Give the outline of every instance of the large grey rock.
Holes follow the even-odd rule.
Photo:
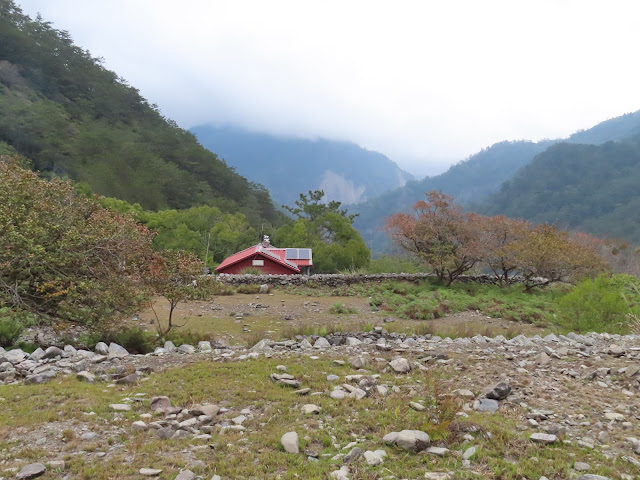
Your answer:
[[[63,351],[59,348],[55,346],[51,346],[46,349],[42,358],[45,359],[54,358],[63,356]]]
[[[5,352],[1,355],[9,362],[15,364],[22,362],[26,358],[28,357],[28,354],[20,349],[14,349]]]
[[[499,410],[499,405],[497,401],[492,399],[481,398],[474,401],[473,408],[477,411],[481,412],[494,413]]]
[[[425,432],[414,430],[404,430],[400,432],[391,432],[383,437],[383,442],[396,445],[404,450],[416,453],[429,447],[430,441],[429,436]]]
[[[30,375],[25,378],[25,383],[32,384],[37,384],[44,383],[56,377],[56,370],[50,369],[38,374]]]
[[[263,339],[259,341],[259,342],[249,349],[251,352],[264,353],[271,353],[274,351],[273,350],[270,345],[274,342],[268,339]]]
[[[313,347],[319,349],[326,348],[331,346],[329,342],[326,338],[322,337],[319,337],[313,345]]]
[[[171,341],[165,341],[163,348],[164,348],[165,353],[175,353],[176,349],[175,344]]]
[[[41,360],[43,357],[45,352],[44,351],[42,348],[38,347],[29,357],[30,360],[37,361]]]
[[[361,355],[357,355],[359,356],[354,356],[349,358],[350,363],[354,368],[359,369],[363,368],[367,365],[366,357],[365,357]]]
[[[95,352],[101,355],[107,355],[109,352],[109,348],[107,344],[103,342],[98,342],[95,346],[94,351],[95,349]]]
[[[140,474],[144,476],[158,476],[161,472],[162,474],[162,469],[142,468],[139,471]]]
[[[501,382],[493,387],[493,389],[486,394],[486,398],[496,400],[502,400],[508,396],[511,391],[510,385],[504,382]]]
[[[390,365],[396,373],[406,373],[410,371],[411,369],[410,363],[407,359],[400,357],[402,358],[397,358],[393,360],[389,363]]]
[[[176,350],[181,354],[192,354],[196,352],[196,348],[193,346],[189,344],[183,344]]]
[[[171,408],[171,402],[168,396],[158,396],[151,399],[150,408],[155,411],[155,410],[159,409],[164,410]]]
[[[95,381],[95,375],[87,371],[82,371],[78,373],[77,373],[76,377],[79,381],[83,381],[89,383],[94,383]]]
[[[262,294],[268,294],[269,292],[269,285],[267,284],[261,284],[260,286],[259,293]]]
[[[107,353],[109,357],[121,357],[128,356],[129,352],[123,347],[113,342],[109,345],[108,349],[108,353]]]
[[[590,474],[586,474],[574,479],[577,480],[613,480],[609,477],[606,477],[598,475]]]
[[[376,466],[382,464],[387,453],[383,450],[377,450],[375,451],[364,451],[364,457],[368,465],[372,466]]]
[[[363,453],[362,449],[358,447],[354,447],[343,459],[343,464],[348,464],[353,462],[357,460],[361,457]]]
[[[299,454],[299,438],[297,432],[286,432],[281,438],[281,443],[283,447],[286,452],[290,453]]]
[[[197,477],[196,476],[192,471],[188,470],[182,470],[175,478],[175,480],[193,480]]]
[[[212,350],[211,343],[208,341],[200,341],[198,344],[198,350],[203,352],[207,352]]]
[[[535,433],[531,435],[530,435],[529,439],[534,442],[536,443],[547,444],[555,443],[558,439],[556,435],[541,433]]]
[[[24,466],[16,476],[16,480],[21,480],[34,478],[38,477],[42,475],[46,472],[46,468],[44,464],[40,463],[35,463]]]

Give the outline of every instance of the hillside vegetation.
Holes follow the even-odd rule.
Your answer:
[[[522,141],[506,141],[495,144],[450,167],[445,173],[434,177],[428,177],[420,181],[411,181],[402,187],[352,207],[353,211],[361,213],[354,225],[363,235],[374,255],[391,250],[390,242],[381,230],[385,218],[399,211],[407,211],[416,202],[422,199],[426,191],[437,190],[457,198],[458,202],[465,206],[474,208],[487,202],[490,196],[500,190],[502,184],[514,177],[520,168],[530,163],[537,156],[562,140],[543,140],[538,142]],[[576,132],[563,142],[598,145],[611,141],[618,141],[640,131],[640,112],[635,112],[605,121],[589,129]],[[482,209],[491,213],[508,213],[497,209]],[[539,180],[543,182],[547,179],[543,176]]]
[[[262,186],[251,183],[228,167],[221,159],[198,144],[194,136],[162,116],[157,107],[148,103],[135,88],[106,68],[88,52],[75,45],[67,32],[54,29],[50,23],[41,19],[31,20],[10,0],[0,0],[0,153],[9,154],[18,153],[30,159],[33,167],[47,177],[66,177],[88,184],[95,193],[138,203],[146,209],[183,208],[205,204],[214,205],[228,212],[242,211],[256,223],[261,220],[275,221],[277,217],[268,193]]]
[[[562,143],[553,146],[539,155],[528,165],[519,171],[513,180],[505,183],[501,190],[489,199],[482,210],[487,213],[527,219],[535,223],[554,222],[564,228],[586,231],[598,235],[619,238],[634,242],[640,241],[640,223],[637,213],[640,209],[640,196],[637,191],[640,180],[640,133],[621,141],[606,143],[600,146]]]

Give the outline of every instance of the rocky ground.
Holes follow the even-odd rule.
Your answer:
[[[249,349],[205,342],[195,346],[167,344],[150,355],[131,355],[117,345],[99,344],[95,352],[53,347],[27,354],[19,350],[0,351],[0,463],[0,478],[181,478],[335,478],[339,479],[426,478],[628,479],[640,477],[640,337],[600,334],[497,337],[447,338],[386,333],[381,326],[369,333],[302,337],[277,343],[266,339]]]

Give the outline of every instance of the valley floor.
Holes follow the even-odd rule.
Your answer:
[[[382,335],[373,331],[347,341],[353,345],[329,346],[321,341],[313,348],[304,341],[260,342],[251,350],[239,346],[182,354],[108,356],[71,353],[39,364],[42,372],[53,368],[57,375],[44,383],[32,385],[18,382],[0,387],[0,478],[32,478],[19,473],[26,464],[42,463],[47,469],[40,478],[99,479],[144,478],[155,473],[156,478],[300,479],[419,479],[426,478],[565,479],[590,474],[619,479],[640,476],[639,374],[640,337],[599,334],[513,338],[479,336],[444,340],[433,336]],[[382,441],[385,434],[415,429],[429,435],[432,448],[415,452]],[[299,453],[288,453],[280,442],[286,432],[296,432],[299,438]],[[82,382],[73,373],[82,368],[96,375],[95,383]],[[484,397],[491,391],[500,393],[495,404]],[[533,433],[544,433],[547,443],[541,443]],[[152,409],[152,398],[166,396],[168,400],[156,400]],[[478,411],[497,407],[494,413]]]

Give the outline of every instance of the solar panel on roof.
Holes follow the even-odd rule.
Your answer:
[[[307,260],[311,259],[311,249],[298,249],[298,258]]]

